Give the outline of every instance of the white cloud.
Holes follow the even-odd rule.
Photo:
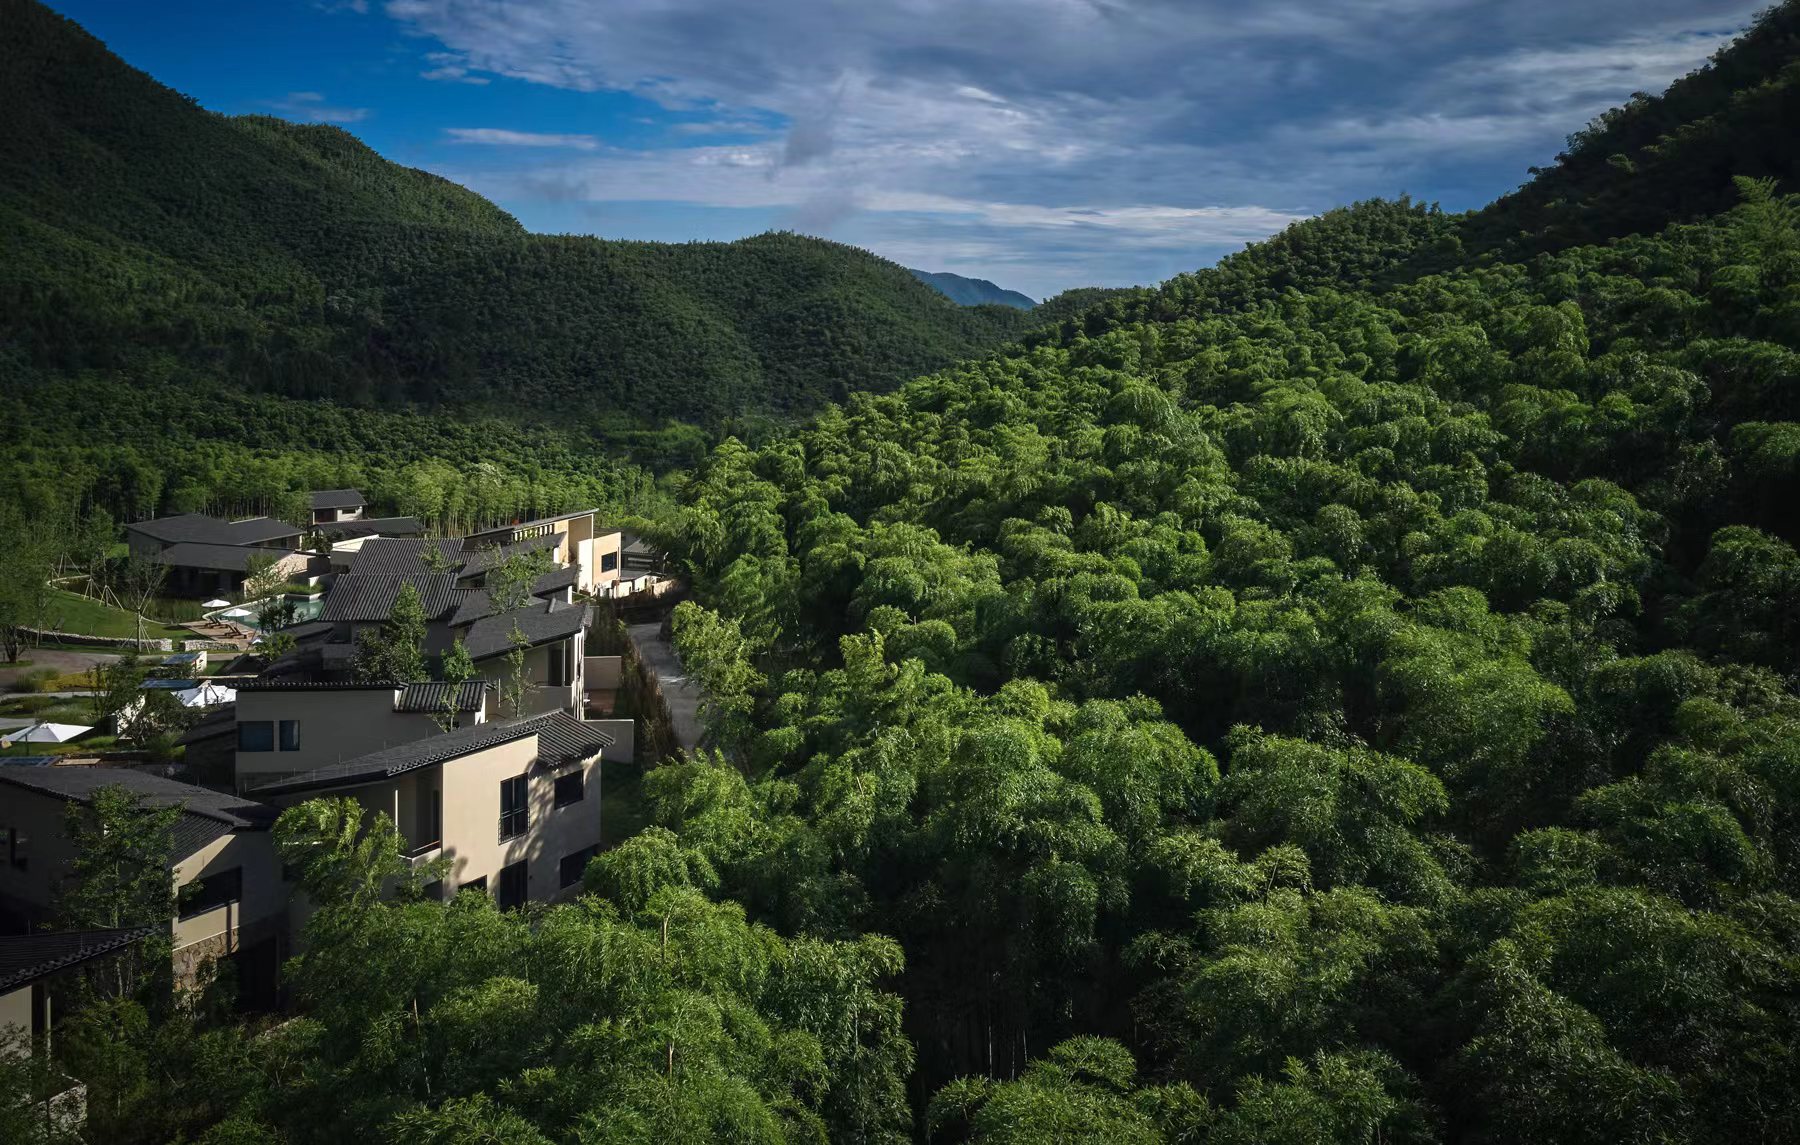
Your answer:
[[[1756,0],[1516,0],[1504,6],[1464,0],[931,0],[857,4],[818,0],[749,5],[703,0],[389,0],[385,12],[434,44],[428,59],[441,78],[501,76],[581,91],[629,91],[677,112],[670,137],[690,145],[667,150],[605,151],[604,162],[458,174],[490,195],[595,203],[660,201],[785,211],[797,224],[894,252],[927,251],[935,235],[948,257],[922,260],[935,269],[967,257],[1031,259],[1029,291],[1141,271],[1149,251],[1181,270],[1308,213],[1368,195],[1441,187],[1471,205],[1516,182],[1597,112],[1692,69],[1753,12]],[[709,147],[707,134],[751,135],[745,146]]]
[[[334,106],[327,103],[322,93],[309,91],[290,92],[281,100],[269,101],[269,106],[291,118],[312,122],[342,124],[359,122],[367,118],[370,113],[368,108]]]
[[[589,151],[596,149],[600,143],[594,136],[585,134],[549,133],[535,133],[493,128],[448,128],[445,133],[452,142],[513,147],[556,148]]]

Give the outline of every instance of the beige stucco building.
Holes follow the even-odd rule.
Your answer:
[[[73,874],[74,846],[67,833],[65,817],[70,804],[88,804],[102,787],[123,787],[147,807],[181,806],[174,828],[169,877],[181,896],[181,905],[170,923],[176,972],[183,981],[193,981],[209,959],[236,959],[240,984],[250,994],[273,990],[275,968],[285,953],[286,915],[289,894],[269,835],[276,809],[234,796],[128,769],[67,765],[0,768],[0,907],[12,932],[33,931],[52,918],[60,887]]]
[[[616,739],[594,722],[581,721],[566,712],[556,711],[528,718],[493,721],[401,745],[253,789],[251,795],[283,807],[322,795],[350,795],[369,810],[387,813],[405,839],[409,855],[418,862],[446,858],[450,869],[434,892],[447,899],[464,887],[478,886],[493,894],[501,907],[554,899],[573,892],[587,863],[602,845],[602,758]]]

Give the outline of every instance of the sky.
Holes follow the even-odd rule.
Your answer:
[[[723,240],[784,228],[860,245],[910,267],[982,277],[1041,299],[1071,286],[1151,284],[1210,263],[1303,217],[1358,199],[1406,194],[1456,210],[1478,206],[1519,185],[1595,114],[1689,72],[1743,28],[1762,0],[761,0],[51,0],[129,62],[215,111],[340,124],[392,160],[440,173],[494,200],[534,231],[670,241]]]

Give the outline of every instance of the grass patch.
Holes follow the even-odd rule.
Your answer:
[[[0,716],[32,719],[43,722],[86,724],[92,723],[93,713],[90,705],[83,700],[46,696],[19,696],[0,701]]]
[[[48,627],[60,631],[92,636],[134,638],[139,635],[138,618],[135,614],[65,590],[57,589],[48,613]],[[147,639],[192,637],[192,633],[156,620],[144,619],[142,636]]]

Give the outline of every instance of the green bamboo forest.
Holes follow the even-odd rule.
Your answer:
[[[69,1039],[89,1078],[90,1122],[106,1141],[261,1142],[1099,1142],[1223,1145],[1800,1141],[1800,265],[1800,1],[1773,7],[1705,69],[1597,119],[1517,191],[1466,215],[1403,199],[1349,204],[1154,289],[1072,292],[1031,312],[957,307],[873,255],[791,235],[674,248],[533,235],[459,187],[384,163],[340,131],[202,113],[41,8],[6,0],[0,96],[0,338],[7,486],[16,499],[131,515],[210,504],[257,473],[268,493],[352,478],[433,519],[595,500],[638,513],[695,589],[673,614],[674,645],[703,692],[708,748],[644,773],[645,829],[595,859],[577,902],[503,913],[482,895],[418,902],[394,831],[322,801],[278,829],[319,909],[287,974],[296,1012],[278,1024],[125,996],[77,1017]],[[58,174],[78,159],[100,173],[92,201],[70,195]],[[202,152],[234,176],[194,182]]]

